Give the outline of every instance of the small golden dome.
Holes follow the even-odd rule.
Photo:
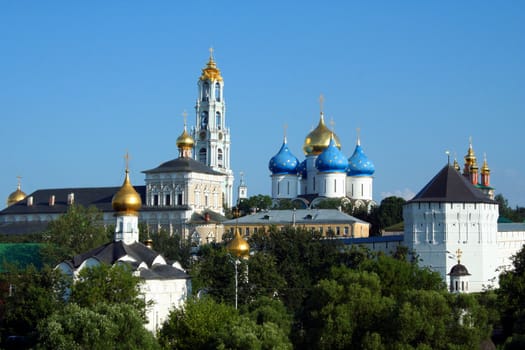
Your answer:
[[[328,147],[332,134],[337,147],[341,150],[341,145],[339,139],[335,133],[327,128],[324,122],[324,116],[322,112],[318,126],[307,135],[303,146],[303,150],[306,155],[319,155],[324,149]]]
[[[113,210],[118,213],[123,214],[138,215],[138,212],[141,207],[141,198],[140,196],[131,184],[129,177],[129,172],[126,168],[126,174],[124,182],[122,186],[117,193],[113,196],[112,203]]]
[[[454,159],[453,165],[455,169],[459,172],[461,169],[459,164],[457,160],[458,159]]]
[[[7,199],[7,206],[10,206],[26,198],[27,195],[21,190],[20,182],[19,184],[18,182],[17,189],[9,195]]]
[[[232,254],[239,258],[246,258],[249,256],[249,252],[250,248],[248,242],[243,238],[241,236],[238,229],[236,229],[235,236],[233,240],[227,245],[227,250]]]
[[[469,144],[469,148],[464,158],[466,167],[470,167],[471,166],[477,162],[477,159],[473,150],[472,143],[470,140]]]
[[[202,80],[218,81],[222,81],[223,79],[220,71],[217,67],[215,62],[213,58],[213,51],[214,50],[210,49],[210,55],[209,60],[206,67],[202,69],[202,74],[200,78]]]
[[[194,144],[194,140],[190,134],[186,131],[185,127],[184,130],[182,134],[177,138],[176,143],[177,147],[180,149],[189,149],[193,148]]]

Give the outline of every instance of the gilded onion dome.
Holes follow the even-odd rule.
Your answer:
[[[358,138],[356,146],[354,152],[348,161],[349,164],[347,174],[350,176],[369,176],[373,175],[375,171],[375,167],[372,161],[367,157],[362,148],[360,144],[360,139]]]
[[[454,159],[453,166],[455,170],[459,172],[461,169],[459,164],[457,160],[458,159]]]
[[[112,203],[113,210],[118,214],[122,214],[137,215],[142,203],[140,195],[138,193],[131,184],[129,177],[129,171],[130,170],[126,169],[125,179],[123,184],[117,193],[113,196]]]
[[[477,168],[477,159],[473,150],[472,143],[471,139],[469,143],[469,148],[466,155],[464,157],[465,162],[464,171],[465,173],[469,173],[470,168],[474,165],[476,165]]]
[[[348,165],[348,161],[346,157],[340,150],[337,146],[335,141],[333,137],[331,137],[328,145],[317,158],[315,162],[315,166],[319,172],[346,172]]]
[[[324,116],[322,112],[321,114],[318,126],[307,135],[304,142],[303,150],[306,155],[319,155],[324,149],[328,147],[332,134],[336,145],[340,150],[341,145],[338,137],[330,130],[326,126],[324,122]]]
[[[213,58],[213,51],[214,50],[210,49],[210,55],[209,60],[205,68],[202,69],[202,74],[200,78],[202,80],[218,81],[222,81],[223,79],[221,75],[220,71],[217,67],[215,62]]]
[[[191,149],[193,148],[194,144],[194,139],[187,131],[185,126],[182,134],[177,138],[176,143],[177,147],[182,150]]]
[[[279,151],[275,156],[270,159],[269,164],[269,169],[274,175],[281,174],[289,174],[296,175],[299,161],[291,152],[288,147],[286,137],[285,137],[282,145]]]
[[[7,206],[10,206],[26,198],[27,195],[21,190],[21,188],[20,181],[17,186],[17,189],[8,196],[7,201]]]
[[[246,258],[249,256],[249,252],[250,248],[248,243],[240,234],[238,229],[236,229],[234,239],[228,243],[227,248],[228,251],[232,254],[239,258]]]

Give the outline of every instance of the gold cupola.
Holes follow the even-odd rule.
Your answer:
[[[18,176],[18,182],[17,189],[8,196],[7,201],[7,206],[10,206],[26,198],[27,195],[21,190],[20,176],[19,178]]]
[[[177,146],[179,150],[179,153],[180,157],[191,157],[192,155],[191,153],[195,142],[194,141],[193,137],[187,132],[186,123],[187,114],[184,110],[183,114],[184,118],[184,129],[182,134],[177,138],[176,143]]]
[[[341,144],[339,139],[336,134],[327,127],[324,122],[324,116],[321,111],[320,119],[318,124],[316,128],[309,133],[306,137],[303,146],[303,150],[306,155],[319,155],[323,150],[327,148],[330,142],[332,135],[336,144],[337,148],[341,149]]]
[[[242,237],[239,232],[239,231],[238,227],[235,232],[235,235],[233,240],[229,242],[227,246],[227,250],[232,254],[238,258],[246,258],[250,255],[249,254],[250,247],[247,241],[243,238]]]
[[[472,143],[472,138],[470,138],[469,141],[469,147],[467,153],[464,157],[465,162],[464,167],[464,174],[470,174],[470,170],[472,166],[478,167],[477,166],[477,159],[473,150]]]
[[[140,195],[138,193],[131,184],[129,176],[129,171],[126,167],[126,171],[125,179],[123,184],[119,190],[113,197],[112,201],[112,205],[113,209],[116,213],[115,215],[133,215],[137,216],[142,203]]]
[[[490,174],[490,169],[488,165],[486,155],[484,157],[484,161],[481,170],[481,174],[486,175],[486,174]]]
[[[202,74],[200,78],[202,80],[218,81],[222,81],[223,79],[220,70],[218,69],[213,57],[213,48],[210,48],[210,55],[209,60],[205,68],[202,69]]]

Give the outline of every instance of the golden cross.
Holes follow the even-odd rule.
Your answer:
[[[209,49],[210,55],[210,59],[213,60],[213,51],[214,51],[213,47],[210,47]]]
[[[323,113],[324,97],[322,93],[319,98],[320,108],[320,112],[321,114]]]
[[[22,177],[20,176],[15,177],[17,178],[18,182],[18,186],[20,186]]]
[[[126,153],[124,157],[125,158],[126,166],[126,171],[129,171],[129,163],[130,157],[128,151],[126,151]]]
[[[187,120],[187,113],[185,109],[182,114],[182,115],[184,119],[184,128],[186,128]]]
[[[461,249],[458,248],[456,252],[457,260],[458,258],[458,262],[459,264],[463,251],[462,253]]]

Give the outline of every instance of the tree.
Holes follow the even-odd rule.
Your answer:
[[[262,210],[268,210],[272,205],[272,201],[271,196],[258,194],[259,195],[252,196],[246,199],[241,200],[238,205],[238,209],[245,215],[251,213],[253,209],[258,212]]]
[[[144,318],[146,305],[144,300],[141,296],[140,284],[142,280],[137,276],[133,275],[130,267],[126,264],[117,264],[112,266],[105,264],[100,264],[92,267],[82,269],[79,274],[77,279],[73,284],[71,288],[70,302],[75,303],[82,307],[93,308],[100,303],[113,304],[125,303],[131,306]]]
[[[191,251],[191,244],[189,240],[184,240],[180,234],[176,233],[172,235],[164,229],[162,229],[156,232],[148,232],[147,225],[139,225],[140,237],[140,241],[143,242],[148,238],[153,241],[153,249],[169,260],[173,261],[177,261],[184,267],[188,267],[190,263]]]
[[[265,322],[258,324],[249,318],[241,315],[231,306],[216,302],[210,298],[196,299],[188,301],[184,308],[173,310],[159,333],[159,342],[166,349],[264,349],[291,349],[291,344],[282,330],[274,322]]]
[[[2,298],[5,302],[3,316],[1,322],[1,330],[2,336],[14,335],[34,337],[37,324],[40,320],[47,317],[56,311],[62,309],[65,303],[62,297],[68,284],[68,280],[59,271],[46,266],[42,270],[38,270],[31,265],[26,268],[21,270],[13,266],[7,266],[7,272],[3,274],[6,289]]]
[[[102,222],[102,213],[94,206],[87,208],[80,205],[71,205],[66,213],[55,220],[50,222],[47,229],[43,235],[43,242],[48,244],[42,248],[42,253],[44,262],[52,266],[75,255],[86,252],[111,240],[112,233],[107,231]]]
[[[406,200],[400,197],[392,196],[383,199],[378,209],[378,218],[381,230],[388,227],[403,221],[403,206],[406,202]]]
[[[55,313],[40,322],[38,326],[39,334],[37,349],[65,349],[159,349],[160,347],[153,335],[144,328],[141,316],[133,306],[123,303],[112,304],[100,303],[91,307],[82,307],[74,303],[70,303],[61,311]]]

